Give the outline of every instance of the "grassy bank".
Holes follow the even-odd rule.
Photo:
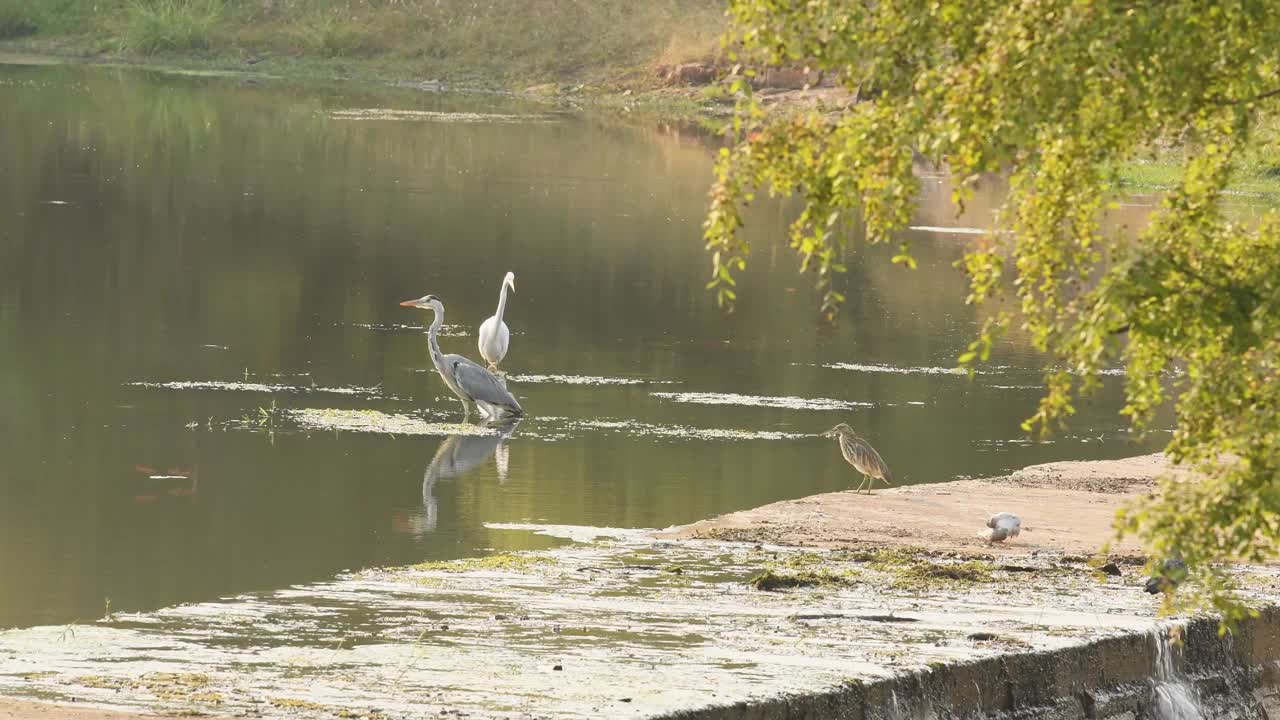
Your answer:
[[[664,87],[663,69],[682,63],[717,58],[726,21],[723,0],[227,0],[0,0],[0,50],[75,57],[79,59],[219,70],[246,70],[289,78],[342,79],[375,83],[413,83],[434,80],[455,88],[529,91],[542,97],[588,101],[599,106],[647,111],[670,117],[705,117],[710,108],[700,87]],[[1242,159],[1231,189],[1272,202],[1280,198],[1280,168],[1273,151],[1280,139],[1280,115],[1265,119],[1250,152]],[[1179,183],[1187,155],[1195,142],[1155,148],[1115,167],[1121,191],[1162,192]]]
[[[659,67],[714,55],[724,23],[723,4],[715,0],[530,0],[524,1],[476,0],[0,0],[0,37],[11,49],[139,61],[192,63],[220,67],[250,66],[270,73],[283,66],[292,74],[347,76],[388,81],[438,79],[453,85],[516,89],[544,83],[655,86]]]

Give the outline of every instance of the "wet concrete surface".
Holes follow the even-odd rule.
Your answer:
[[[812,547],[851,548],[911,547],[983,556],[1023,556],[1041,553],[1092,554],[1107,540],[1112,540],[1111,553],[1137,558],[1143,550],[1133,538],[1114,540],[1114,524],[1117,511],[1143,494],[1155,490],[1157,476],[1173,470],[1165,457],[1159,453],[1116,460],[1056,462],[1030,466],[1003,477],[878,489],[872,495],[838,492],[786,500],[753,509],[722,515],[658,534],[669,539],[707,538]],[[1013,510],[1021,519],[1023,532],[1015,541],[992,543],[985,522],[993,513]]]
[[[1062,651],[1107,639],[1140,636],[1155,627],[1156,600],[1142,591],[1138,567],[1126,567],[1124,576],[1100,579],[1088,566],[1045,553],[1019,566],[896,553],[818,552],[743,543],[656,540],[646,531],[567,527],[507,526],[510,532],[538,532],[563,538],[567,545],[551,551],[356,573],[327,582],[61,627],[41,627],[0,633],[0,694],[124,710],[281,717],[652,717],[704,712],[717,716],[784,698],[820,697],[987,659]],[[755,590],[748,581],[765,569],[813,580],[811,585],[775,591]],[[1275,582],[1267,574],[1254,583],[1260,589]]]

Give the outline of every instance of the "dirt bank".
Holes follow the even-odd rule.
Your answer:
[[[1113,535],[1112,526],[1117,510],[1126,502],[1152,489],[1156,477],[1170,469],[1162,453],[1119,460],[1052,463],[1032,466],[1000,478],[892,488],[865,495],[847,491],[784,501],[745,511],[728,514],[662,533],[662,537],[675,539],[706,538],[804,547],[861,548],[904,546],[964,554],[1015,556],[1047,551],[1068,554],[1092,554]],[[1025,528],[1019,538],[1005,543],[991,543],[978,537],[991,513],[1010,511],[1020,515]],[[1137,555],[1141,549],[1130,541],[1112,544],[1112,553]]]
[[[71,705],[57,705],[5,698],[0,698],[0,720],[155,720],[159,718],[174,718],[179,717],[174,715],[161,715],[118,712],[88,707],[78,707]]]

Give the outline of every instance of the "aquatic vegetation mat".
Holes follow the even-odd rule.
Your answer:
[[[385,323],[334,323],[338,326],[347,326],[379,332],[416,332],[427,333],[428,326],[415,324]],[[471,332],[466,326],[453,324],[443,324],[438,332],[439,337],[471,337]]]
[[[879,373],[913,375],[965,375],[966,371],[962,368],[952,367],[920,366],[897,366],[891,365],[835,362],[822,364],[823,368],[873,373]],[[979,369],[976,374],[982,374],[989,372]]]
[[[779,440],[809,438],[812,434],[781,431],[716,428],[703,428],[679,425],[665,425],[632,420],[592,419],[579,419],[553,416],[536,418],[528,429],[522,428],[522,435],[549,440],[554,440],[581,436],[586,431],[605,431],[640,437],[692,440],[741,441],[748,440]]]
[[[335,119],[350,120],[383,120],[458,123],[542,123],[559,121],[559,117],[549,114],[510,114],[467,112],[452,112],[409,110],[382,108],[336,109],[328,112],[328,116]]]
[[[449,423],[429,422],[418,417],[402,414],[389,414],[374,410],[322,409],[303,408],[283,410],[284,415],[303,429],[373,433],[397,435],[427,435],[436,436],[459,435],[473,435],[477,436],[496,435],[497,431],[486,427],[465,423]]]
[[[836,362],[820,364],[823,368],[869,373],[912,375],[949,375],[966,376],[970,372],[964,368],[933,366],[902,366],[878,364]],[[1019,375],[1040,377],[1044,370],[1001,365],[989,365],[973,369],[973,375]],[[1125,376],[1124,368],[1106,368],[1098,371],[1099,376]],[[1033,387],[1041,388],[1043,384],[1031,385],[988,385],[988,387],[1015,388]],[[1169,371],[1168,376],[1176,375],[1176,371]]]
[[[680,381],[639,378],[572,375],[554,374],[508,374],[508,380],[519,382],[564,384],[573,385],[635,385],[658,384],[676,384]]]
[[[741,406],[815,410],[848,410],[867,407],[875,407],[874,403],[840,400],[825,398],[804,398],[789,396],[776,397],[772,396],[755,396],[732,393],[698,392],[683,393],[661,392],[649,393],[654,397],[676,402],[711,405],[737,405]]]
[[[129,386],[157,389],[182,390],[206,390],[263,393],[292,393],[296,394],[313,393],[365,396],[376,396],[379,392],[379,388],[353,386],[349,387],[328,387],[248,382],[224,381],[171,381],[167,382],[137,382],[125,383]]]

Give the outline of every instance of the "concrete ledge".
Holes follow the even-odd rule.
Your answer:
[[[1029,652],[942,665],[877,681],[850,684],[838,690],[666,714],[660,717],[684,720],[901,720],[908,718],[1037,718],[1045,720],[1134,720],[1141,718],[1228,720],[1275,717],[1280,705],[1280,608],[1269,607],[1257,618],[1242,622],[1233,635],[1219,636],[1217,621],[1209,617],[1161,625],[1157,631],[1100,639],[1086,644],[1052,651]],[[1175,686],[1196,704],[1170,707],[1162,687]],[[1171,630],[1182,632],[1182,644],[1168,639]]]

